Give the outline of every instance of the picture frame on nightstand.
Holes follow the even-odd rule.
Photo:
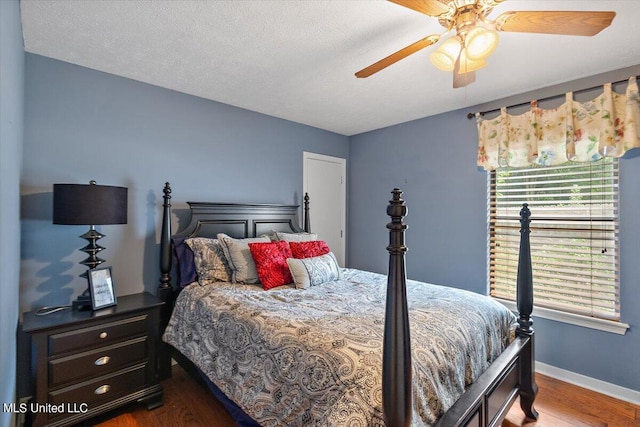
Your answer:
[[[91,296],[92,309],[97,310],[108,307],[115,306],[117,303],[112,274],[111,267],[106,267],[102,268],[97,268],[90,270],[88,274],[89,282],[89,288]]]

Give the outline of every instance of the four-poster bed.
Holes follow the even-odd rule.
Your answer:
[[[261,425],[253,419],[262,417],[264,425],[283,425],[273,407],[287,411],[297,405],[303,407],[300,414],[286,414],[298,423],[318,424],[318,419],[299,397],[301,384],[312,400],[310,406],[324,408],[326,415],[320,423],[324,425],[343,425],[345,413],[371,425],[408,426],[421,425],[434,416],[433,424],[439,426],[498,426],[517,397],[527,418],[538,418],[533,406],[537,389],[533,370],[532,285],[529,240],[529,211],[525,205],[521,212],[521,237],[518,282],[518,320],[501,312],[494,315],[503,322],[503,336],[481,323],[498,304],[489,298],[454,289],[408,281],[405,274],[404,217],[407,211],[399,189],[395,189],[387,210],[389,217],[389,273],[387,277],[348,269],[342,271],[336,281],[302,290],[283,287],[265,291],[255,285],[218,283],[206,286],[190,285],[184,288],[172,285],[172,244],[189,238],[216,237],[221,233],[243,239],[256,237],[274,232],[293,233],[309,232],[309,197],[304,198],[304,230],[299,227],[298,205],[282,205],[211,203],[189,203],[191,217],[188,225],[177,234],[171,232],[171,189],[165,184],[161,240],[159,297],[166,302],[161,324],[166,340],[159,362],[161,377],[170,376],[171,356],[189,372],[200,375],[241,425]],[[448,359],[434,349],[434,357],[410,340],[427,341],[429,324],[415,313],[441,296],[449,303],[451,324],[443,327],[452,335],[478,335],[486,329],[493,342],[470,344],[477,350],[459,349],[463,359],[472,357],[467,367],[452,367],[462,371],[462,390],[457,394],[443,391],[444,403],[434,403],[435,396],[411,388],[436,379],[429,387],[439,388],[444,383],[459,381],[442,366],[422,366],[422,359]],[[361,329],[361,336],[325,329],[330,324],[342,322],[354,330]],[[366,295],[375,305],[361,307],[358,295]],[[264,379],[251,372],[256,364],[264,365]],[[450,336],[436,341],[454,351],[460,343],[443,344]],[[247,325],[232,317],[247,311]],[[466,324],[471,330],[452,330],[458,324]],[[324,387],[328,382],[340,386],[312,389],[320,383]],[[335,374],[328,366],[340,359]],[[219,312],[212,313],[205,306],[212,303]],[[210,354],[193,349],[200,343]],[[246,414],[247,406],[258,406],[251,414]],[[226,341],[232,349],[225,349],[218,341]],[[312,323],[298,323],[308,315]],[[348,353],[358,355],[351,360],[344,355]],[[229,354],[235,354],[240,360],[230,360]],[[299,303],[304,305],[304,311],[296,311]],[[353,407],[356,400],[365,408]],[[213,321],[202,322],[204,314]],[[419,360],[412,364],[411,354]],[[412,395],[419,399],[412,404]],[[243,405],[244,400],[256,403]]]

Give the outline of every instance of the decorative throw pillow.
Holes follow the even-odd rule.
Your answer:
[[[189,238],[184,241],[189,247],[193,253],[195,267],[198,277],[198,282],[202,285],[220,281],[227,282],[231,281],[231,271],[223,250],[222,245],[219,240],[206,238]]]
[[[260,282],[265,290],[284,285],[291,284],[293,281],[286,259],[292,257],[288,242],[284,241],[264,243],[249,243],[249,248],[256,266],[257,272]]]
[[[221,233],[216,236],[222,244],[223,251],[229,263],[230,268],[232,272],[232,282],[238,282],[242,283],[255,284],[259,283],[259,278],[257,272],[255,263],[253,259],[248,245],[249,243],[268,242],[270,241],[268,237],[264,237],[237,239]]]
[[[336,259],[333,253],[329,252],[328,254],[310,258],[300,259],[291,258],[287,259],[287,263],[291,272],[294,284],[297,289],[305,289],[331,281],[341,279],[342,273],[339,267]]]
[[[327,254],[330,252],[330,248],[328,246],[325,241],[317,240],[312,241],[300,242],[289,242],[290,247],[293,257],[298,259],[314,257]]]
[[[275,234],[278,241],[299,242],[317,240],[317,233],[304,233],[306,232],[298,233],[289,233],[276,231]]]

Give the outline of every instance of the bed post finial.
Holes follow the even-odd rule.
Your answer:
[[[407,248],[404,244],[404,233],[408,226],[402,220],[407,214],[407,208],[402,197],[402,191],[396,187],[392,192],[393,196],[387,208],[387,213],[391,218],[391,222],[386,225],[390,232],[388,249],[389,255],[389,268],[387,285],[386,306],[383,353],[383,407],[386,426],[401,427],[411,425],[412,407],[412,371],[408,309],[406,294],[406,286],[405,255]]]
[[[309,205],[309,195],[307,191],[304,196],[304,209],[303,207],[304,213],[304,230],[306,233],[310,233],[310,226]]]

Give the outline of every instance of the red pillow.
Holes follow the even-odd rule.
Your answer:
[[[319,240],[314,241],[298,242],[289,242],[290,248],[293,258],[297,258],[297,259],[314,257],[324,255],[330,252],[329,248],[325,241]]]
[[[248,245],[257,269],[258,277],[265,290],[292,283],[293,281],[286,259],[292,257],[292,255],[288,242],[284,241],[261,243],[249,243]]]

